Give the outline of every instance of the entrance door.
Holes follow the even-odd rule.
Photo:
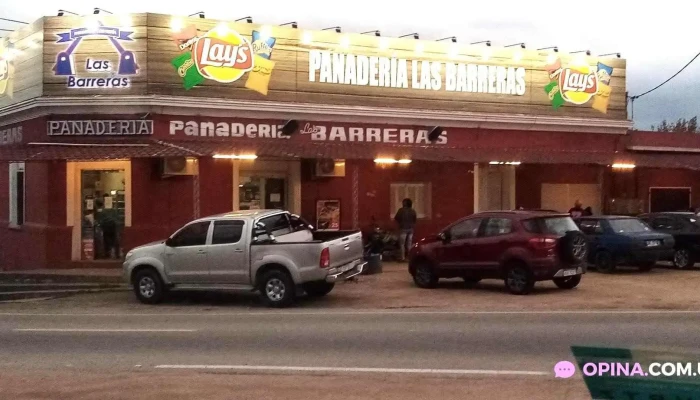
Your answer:
[[[265,181],[265,209],[276,209],[285,210],[285,179],[277,178],[266,178]]]
[[[478,176],[478,207],[474,211],[507,210],[512,210],[515,206],[515,166],[509,165],[496,165],[480,164]]]
[[[125,170],[82,170],[80,178],[82,222],[81,233],[81,260],[117,259],[122,258],[121,237],[125,221]]]

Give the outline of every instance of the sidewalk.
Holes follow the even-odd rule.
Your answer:
[[[124,284],[122,276],[122,269],[90,268],[80,268],[78,269],[44,269],[30,270],[8,271],[0,271],[0,283],[93,283]]]

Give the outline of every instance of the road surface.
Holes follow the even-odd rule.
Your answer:
[[[700,340],[700,312],[517,312],[513,313],[416,311],[341,311],[301,310],[221,311],[209,314],[159,313],[158,308],[148,307],[143,312],[81,314],[75,310],[57,310],[57,314],[0,313],[0,371],[8,371],[24,385],[35,376],[43,376],[43,382],[67,374],[79,372],[86,379],[93,374],[114,377],[120,374],[162,374],[180,383],[197,376],[207,376],[203,380],[222,379],[221,374],[229,374],[229,383],[246,375],[248,384],[268,374],[300,375],[299,379],[312,379],[317,386],[320,379],[331,387],[337,386],[344,376],[363,376],[370,381],[378,379],[380,385],[394,384],[399,388],[407,389],[423,380],[445,379],[462,384],[471,380],[484,383],[487,377],[521,385],[531,381],[556,389],[552,368],[560,360],[573,360],[570,345],[591,345],[611,347],[664,348],[694,352]],[[509,388],[496,386],[487,390],[494,398],[500,398],[498,390],[511,390],[518,385]],[[22,392],[7,392],[17,397]]]

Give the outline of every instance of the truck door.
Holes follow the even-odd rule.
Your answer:
[[[214,222],[211,244],[208,246],[209,278],[212,283],[225,283],[246,284],[250,284],[249,271],[249,247],[243,234],[247,228],[244,220],[218,220]]]
[[[165,250],[166,260],[166,270],[170,278],[173,283],[201,283],[207,281],[209,275],[207,255],[207,239],[211,222],[209,221],[202,221],[189,224],[180,230],[167,241],[167,245]]]

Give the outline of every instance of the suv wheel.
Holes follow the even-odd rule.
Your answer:
[[[133,289],[136,296],[139,301],[146,304],[155,304],[160,302],[164,299],[165,290],[163,282],[158,272],[150,268],[139,271],[135,276],[133,282]]]
[[[322,297],[326,295],[331,292],[334,287],[335,283],[330,283],[323,281],[317,282],[309,282],[303,285],[302,287],[306,293],[310,297]]]
[[[611,253],[607,251],[601,251],[596,254],[595,261],[596,268],[599,272],[606,273],[610,273],[614,271],[616,267],[615,262]]]
[[[413,279],[416,285],[421,288],[435,288],[437,285],[439,279],[435,273],[432,267],[429,263],[425,262],[418,262],[414,268]]]
[[[553,279],[556,286],[562,289],[572,289],[576,287],[581,281],[581,275],[577,275],[564,278],[557,278]]]
[[[264,274],[259,284],[259,288],[263,302],[269,307],[281,308],[286,307],[292,304],[296,297],[296,290],[295,285],[288,273],[278,270],[273,270]]]
[[[673,263],[676,268],[683,269],[687,269],[692,267],[695,262],[689,250],[685,248],[680,248],[675,251],[673,257]]]
[[[505,283],[506,287],[512,294],[523,295],[529,294],[534,288],[535,281],[531,273],[524,265],[518,264],[514,264],[508,268],[506,272]]]

